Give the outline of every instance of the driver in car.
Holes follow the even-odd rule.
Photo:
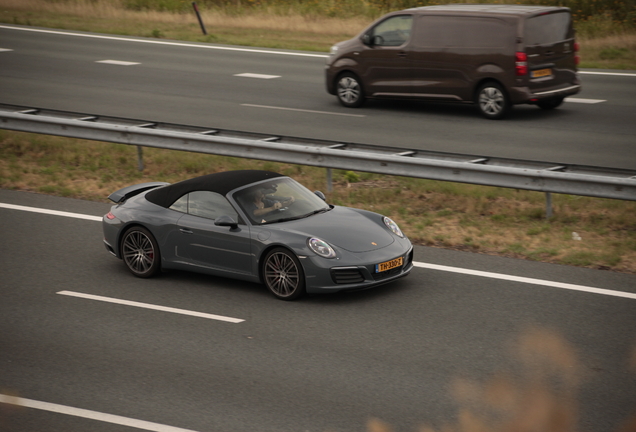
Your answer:
[[[253,194],[253,199],[251,203],[252,207],[251,211],[254,216],[263,216],[271,212],[282,208],[290,205],[295,201],[294,196],[290,197],[283,201],[278,201],[270,198],[265,195],[262,189],[257,189]]]

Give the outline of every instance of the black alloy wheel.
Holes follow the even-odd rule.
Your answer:
[[[301,265],[297,257],[291,252],[284,248],[275,248],[267,253],[263,262],[263,281],[271,293],[280,300],[293,300],[299,298],[305,294],[305,282],[304,273]]]
[[[124,234],[121,245],[121,255],[126,266],[135,276],[143,278],[148,278],[153,276],[159,272],[160,268],[160,252],[156,241],[151,233],[145,228],[137,226],[130,229]]]
[[[509,112],[511,105],[505,90],[497,82],[487,82],[478,89],[476,101],[478,105],[479,109],[483,116],[489,119],[501,119]]]
[[[351,108],[360,107],[363,103],[365,98],[361,82],[357,76],[349,72],[345,72],[338,77],[336,87],[336,94],[338,99],[343,106]]]

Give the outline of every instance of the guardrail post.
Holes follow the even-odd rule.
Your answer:
[[[143,156],[143,147],[138,145],[137,148],[138,169],[141,173],[144,169]]]
[[[327,168],[326,170],[327,180],[326,178],[327,186],[327,192],[329,192],[329,193],[333,191],[332,174],[332,170],[331,168]]]
[[[545,194],[546,198],[546,219],[550,219],[551,218],[553,214],[552,205],[552,197],[550,192],[546,192]]]

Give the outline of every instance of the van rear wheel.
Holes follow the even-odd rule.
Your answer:
[[[357,76],[351,73],[347,72],[340,75],[337,80],[336,87],[336,94],[339,101],[343,106],[352,108],[359,107],[363,104],[365,98],[361,82]]]
[[[487,82],[478,89],[476,101],[482,115],[489,119],[501,119],[509,112],[511,105],[508,96],[502,87],[497,82]]]

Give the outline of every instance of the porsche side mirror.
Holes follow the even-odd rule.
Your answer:
[[[320,198],[324,201],[326,201],[326,196],[320,191],[314,191],[314,194]]]
[[[217,218],[214,223],[216,226],[229,227],[233,230],[237,229],[238,227],[238,223],[231,217],[227,215],[224,215]]]

